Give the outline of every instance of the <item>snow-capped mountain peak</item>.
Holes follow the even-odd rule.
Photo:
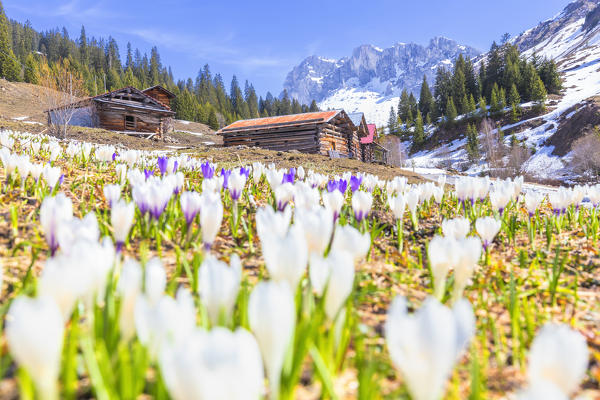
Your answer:
[[[444,37],[435,37],[425,46],[413,43],[398,42],[391,47],[383,49],[370,44],[366,44],[356,47],[350,56],[335,60],[327,59],[317,56],[310,56],[304,60],[289,73],[284,83],[284,87],[290,96],[308,104],[313,98],[319,102],[321,108],[343,108],[350,112],[361,109],[370,120],[381,123],[387,118],[388,106],[385,113],[381,113],[385,103],[397,102],[396,98],[404,88],[418,96],[424,74],[432,84],[437,67],[444,65],[448,66],[461,53],[468,57],[475,57],[481,53],[477,50]]]

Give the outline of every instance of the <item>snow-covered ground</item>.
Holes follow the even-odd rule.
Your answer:
[[[319,103],[319,108],[323,110],[332,109],[344,109],[347,113],[358,112],[364,112],[366,120],[370,123],[374,123],[378,126],[383,126],[387,124],[391,107],[397,108],[399,100],[399,96],[394,96],[386,97],[375,91],[365,91],[354,88],[344,88],[338,90],[332,95]]]

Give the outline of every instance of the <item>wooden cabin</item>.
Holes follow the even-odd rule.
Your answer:
[[[145,90],[153,89],[148,94],[130,86],[82,100],[64,106],[48,110],[48,123],[59,123],[64,119],[65,109],[75,110],[69,124],[70,125],[89,127],[96,127],[109,130],[123,132],[130,134],[143,133],[159,135],[172,131],[173,127],[173,118],[175,114],[170,108],[170,98],[167,105],[153,96],[163,91],[156,87],[150,88]]]
[[[364,113],[360,112],[353,113],[349,113],[349,117],[352,121],[355,127],[356,143],[356,148],[353,150],[360,155],[359,159],[365,161],[362,153],[361,140],[369,135],[368,126]]]
[[[388,164],[388,150],[386,149],[377,142],[377,129],[375,124],[367,124],[368,135],[361,138],[360,142],[362,159],[364,162]]]
[[[243,145],[261,147],[272,150],[285,151],[295,150],[308,153],[328,155],[332,157],[340,157],[360,159],[360,147],[356,128],[346,112],[342,110],[327,111],[270,117],[236,121],[217,132],[222,135],[224,146],[230,146]]]
[[[168,107],[171,108],[171,101],[177,96],[171,92],[160,85],[156,85],[145,89],[141,92],[152,97]]]

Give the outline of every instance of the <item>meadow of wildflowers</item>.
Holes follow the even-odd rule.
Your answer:
[[[301,165],[286,169],[256,162],[218,165],[190,154],[141,151],[55,139],[44,135],[0,131],[0,258],[2,338],[0,350],[0,397],[31,399],[134,399],[144,395],[158,399],[244,399],[347,398],[370,399],[538,399],[597,398],[600,394],[600,283],[598,245],[600,185],[523,190],[523,179],[493,180],[486,177],[458,177],[452,182],[410,182],[401,175],[385,180],[371,174],[317,170]]]

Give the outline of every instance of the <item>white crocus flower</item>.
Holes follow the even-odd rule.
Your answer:
[[[271,207],[262,207],[257,210],[255,218],[256,218],[256,227],[259,238],[264,247],[264,239],[271,234],[277,237],[284,237],[289,230],[292,214],[291,208],[287,208],[282,212],[276,211]]]
[[[459,218],[456,218],[448,220],[444,220],[442,223],[442,231],[445,237],[452,237],[456,239],[461,239],[465,238],[468,234],[471,228],[469,220],[460,216]]]
[[[61,175],[61,171],[59,167],[52,167],[48,165],[46,165],[42,171],[42,175],[46,183],[50,189],[51,191],[56,186],[59,180]]]
[[[299,180],[304,180],[306,174],[304,169],[303,166],[299,166],[297,169],[296,174]]]
[[[331,247],[331,251],[347,252],[352,256],[355,263],[359,261],[365,257],[369,251],[371,238],[368,233],[361,234],[357,229],[349,225],[342,226],[338,225],[335,229],[334,236]]]
[[[406,201],[409,210],[411,214],[411,218],[415,227],[418,222],[417,211],[417,207],[419,203],[419,198],[420,194],[418,189],[414,188],[407,192],[406,196]]]
[[[305,272],[308,260],[308,249],[304,232],[302,226],[295,224],[289,230],[285,236],[281,237],[272,234],[268,234],[262,242],[262,251],[266,266],[272,279],[276,281],[286,281],[294,291]]]
[[[572,329],[568,325],[551,323],[544,326],[537,335],[532,343],[529,355],[528,380],[531,387],[555,386],[565,398],[571,396],[578,388],[586,373],[589,359],[589,353],[585,338],[578,332]]]
[[[103,188],[103,193],[106,200],[109,206],[110,207],[120,199],[121,193],[121,185],[110,184],[109,185],[105,185]]]
[[[441,304],[436,300],[432,298],[427,299],[418,311],[411,315],[408,314],[406,300],[402,297],[397,297],[392,303],[388,311],[385,332],[386,340],[392,361],[402,374],[412,398],[416,400],[439,400],[442,396],[446,382],[451,374],[454,365],[466,348],[474,332],[474,324],[475,320],[471,306],[466,300],[462,300],[451,309]]]
[[[294,185],[288,182],[280,185],[274,190],[275,198],[278,210],[283,211],[286,207],[289,202],[294,198]]]
[[[269,380],[270,392],[273,398],[278,398],[281,372],[286,354],[293,339],[295,323],[295,311],[294,296],[287,282],[263,282],[257,284],[250,295],[248,307],[248,316],[251,329],[257,339],[262,355]]]
[[[27,370],[34,382],[41,399],[53,400],[58,398],[57,380],[59,375],[64,333],[64,322],[60,310],[52,298],[45,297],[31,298],[20,296],[13,301],[8,312],[5,331],[10,353],[16,362]]]
[[[58,193],[55,197],[46,197],[42,203],[40,210],[40,222],[47,242],[50,248],[52,255],[57,250],[59,245],[58,238],[58,230],[60,225],[69,221],[73,218],[72,204],[71,200],[62,193]]]
[[[490,244],[491,244],[501,228],[502,223],[494,218],[489,216],[477,219],[475,224],[476,230],[483,242],[483,245],[486,250]]]
[[[147,262],[145,266],[145,289],[144,293],[151,304],[157,303],[165,291],[167,280],[166,272],[164,268],[163,264],[159,258],[154,257]]]
[[[441,300],[443,297],[445,289],[446,278],[451,267],[455,265],[458,257],[457,250],[457,241],[452,237],[436,236],[429,242],[428,249],[428,255],[433,278],[434,294],[436,298]]]
[[[135,335],[134,310],[136,301],[142,290],[142,269],[138,262],[129,259],[124,262],[117,286],[117,292],[120,296],[121,300],[119,319],[119,327],[122,339],[128,341]]]
[[[326,258],[315,255],[311,256],[310,261],[309,274],[313,288],[318,296],[322,296],[326,286],[325,308],[326,314],[330,320],[334,321],[342,306],[352,291],[355,271],[353,258],[348,252],[342,251],[331,251]]]
[[[119,183],[124,184],[127,179],[128,175],[127,165],[125,164],[117,164],[115,167],[117,179]],[[130,178],[130,184],[131,182],[134,186],[140,182],[134,182]],[[134,170],[140,172],[142,180],[143,178],[144,180],[143,174],[138,170]]]
[[[100,233],[96,216],[93,212],[89,212],[83,219],[73,218],[58,225],[57,235],[59,246],[63,252],[69,252],[75,242],[82,240],[86,240],[90,242],[98,242],[100,235]]]
[[[311,209],[296,209],[295,218],[296,223],[302,226],[305,236],[308,248],[308,252],[322,255],[330,242],[333,229],[333,220],[331,212],[327,209],[321,206],[317,206]]]
[[[394,216],[398,220],[402,220],[405,212],[406,206],[406,201],[405,197],[401,194],[393,195],[388,197],[388,204]]]
[[[256,339],[246,330],[239,328],[233,332],[224,328],[217,327],[208,332],[196,328],[186,339],[165,344],[160,354],[159,363],[161,372],[170,395],[174,400],[205,399],[221,399],[234,400],[257,399],[263,395],[263,368],[260,351]],[[235,376],[235,382],[231,381]]]
[[[335,221],[339,217],[343,205],[345,200],[343,194],[339,190],[335,190],[331,192],[326,192],[322,193],[322,198],[324,206],[331,211]]]
[[[121,248],[126,240],[134,220],[135,210],[134,204],[131,202],[127,203],[123,199],[113,203],[111,210],[111,224],[113,228],[113,232],[118,252]]]
[[[204,193],[201,195],[200,210],[200,223],[202,231],[202,237],[203,243],[206,249],[210,249],[220,229],[223,216],[223,205],[219,193]]]
[[[208,255],[203,261],[199,271],[199,284],[198,288],[202,302],[206,308],[212,325],[215,326],[219,324],[222,316],[226,319],[222,322],[227,324],[231,316],[240,287],[241,273],[242,266],[239,256],[234,254],[231,258],[230,265],[218,260],[213,255]]]
[[[480,239],[475,237],[469,237],[458,240],[458,255],[454,269],[454,283],[452,300],[456,301],[461,297],[469,279],[472,277],[474,270],[481,256],[482,246]]]
[[[360,222],[367,216],[370,211],[372,206],[373,200],[371,193],[359,190],[358,190],[352,194],[352,206],[356,220]]]
[[[531,218],[535,214],[537,210],[544,198],[543,194],[539,192],[526,192],[524,200],[525,204],[525,208],[526,208],[529,215]]]
[[[510,188],[505,186],[501,186],[495,190],[490,192],[489,195],[490,201],[493,209],[497,210],[501,215],[512,198],[513,193]]]

